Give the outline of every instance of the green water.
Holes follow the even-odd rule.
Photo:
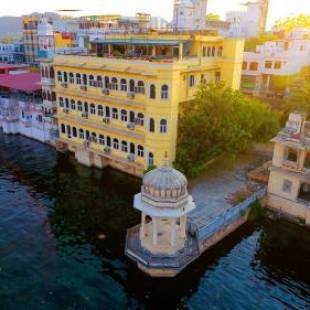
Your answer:
[[[0,135],[0,309],[119,309],[123,308],[144,309],[310,309],[310,243],[309,230],[282,220],[266,220],[262,223],[249,223],[209,251],[177,278],[167,280],[151,279],[144,275],[124,255],[124,244],[126,229],[138,223],[140,219],[139,214],[132,209],[132,195],[139,191],[140,181],[112,170],[92,170],[76,165],[73,158],[57,154],[52,148],[22,137],[8,137]]]

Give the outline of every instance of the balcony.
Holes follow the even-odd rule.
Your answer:
[[[66,121],[71,121],[75,123],[77,122],[83,126],[84,126],[100,130],[103,130],[114,134],[136,139],[140,140],[144,140],[144,133],[133,132],[135,131],[131,130],[125,129],[127,128],[113,127],[110,123],[110,118],[105,116],[102,120],[102,124],[101,122],[92,120],[88,118],[89,117],[85,115],[89,113],[82,113],[81,116],[69,114],[66,113],[64,117],[65,117]],[[61,118],[63,114],[59,113],[58,112],[57,117],[57,118]]]

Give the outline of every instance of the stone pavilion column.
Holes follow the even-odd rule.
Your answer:
[[[152,228],[153,234],[152,239],[153,245],[157,245],[158,241],[158,224],[157,219],[158,218],[154,217],[152,219]]]
[[[170,243],[172,247],[174,247],[176,242],[176,219],[174,218],[172,219],[170,219],[171,229],[171,238]]]
[[[145,215],[143,212],[141,215],[141,220],[140,235],[140,239],[142,240],[144,238],[145,234]]]

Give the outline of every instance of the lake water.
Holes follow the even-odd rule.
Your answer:
[[[11,137],[0,135],[0,309],[119,309],[124,308],[145,309],[310,309],[310,241],[309,230],[282,220],[265,220],[261,223],[248,223],[205,254],[175,279],[151,279],[144,275],[124,255],[124,244],[126,229],[138,223],[141,217],[132,208],[133,194],[139,191],[140,181],[109,169],[102,171],[81,167],[70,157],[57,153],[50,147],[19,136]]]

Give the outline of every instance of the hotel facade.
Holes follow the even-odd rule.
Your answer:
[[[59,130],[58,149],[73,152],[80,163],[101,168],[109,166],[140,177],[148,167],[161,165],[166,153],[173,162],[176,154],[178,119],[180,111],[180,103],[189,101],[194,95],[201,82],[211,82],[224,81],[228,87],[239,90],[242,66],[243,39],[225,39],[213,33],[204,32],[170,33],[152,33],[128,35],[108,35],[91,43],[90,52],[82,54],[55,55],[53,65],[55,72],[55,89],[57,100],[57,115]]]

